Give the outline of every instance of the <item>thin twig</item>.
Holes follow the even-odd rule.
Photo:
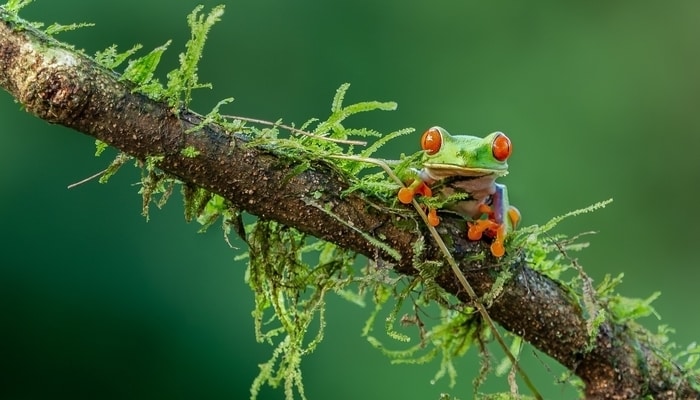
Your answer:
[[[298,129],[294,127],[284,124],[263,120],[253,118],[230,115],[223,115],[224,118],[229,118],[236,119],[248,122],[271,126],[274,127],[279,127],[287,130],[291,132],[314,138],[336,143],[366,146],[368,142],[364,141],[332,138],[318,135]]]
[[[71,189],[85,183],[98,177],[102,175],[107,172],[107,169],[105,169],[101,171],[80,181],[74,183],[67,186],[67,189]]]

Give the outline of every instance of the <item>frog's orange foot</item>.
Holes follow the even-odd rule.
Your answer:
[[[397,194],[399,201],[404,204],[410,204],[416,195],[420,195],[426,197],[432,197],[432,191],[430,187],[421,180],[416,180],[407,187],[402,187]],[[435,226],[439,225],[440,219],[438,218],[436,208],[428,207],[427,218],[428,225]]]
[[[399,191],[397,195],[398,198],[401,203],[406,204],[410,204],[412,201],[414,197],[414,192],[410,189],[406,187],[402,187]]]
[[[468,222],[468,226],[467,237],[471,240],[480,240],[485,232],[490,231],[498,227],[498,224],[491,220],[487,219],[479,219],[479,220]]]
[[[425,197],[432,197],[432,190],[424,182],[420,180],[416,180],[407,187],[402,187],[399,191],[397,196],[400,202],[404,204],[410,204],[415,196],[416,195],[421,195]]]
[[[484,234],[494,238],[490,246],[491,253],[496,257],[501,258],[505,253],[505,247],[504,242],[506,234],[506,229],[504,224],[499,224],[489,219],[482,219],[471,222],[468,222],[468,227],[467,237],[471,240],[480,240]]]

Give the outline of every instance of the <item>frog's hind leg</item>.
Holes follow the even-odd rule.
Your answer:
[[[506,225],[502,223],[498,223],[492,218],[493,212],[489,206],[484,204],[482,208],[480,205],[480,210],[489,217],[485,219],[479,219],[474,221],[468,222],[468,226],[467,237],[471,240],[480,240],[484,234],[489,237],[493,238],[490,248],[492,254],[496,257],[502,257],[505,253],[504,239],[507,233]]]
[[[478,212],[480,216],[486,215],[486,218],[481,218],[469,223],[468,236],[469,240],[479,240],[485,234],[493,239],[490,248],[493,255],[497,257],[502,257],[505,253],[505,247],[504,243],[509,230],[516,226],[520,219],[520,213],[516,208],[508,205],[506,187],[500,184],[496,184],[495,191],[491,198],[491,205],[483,204],[479,205]]]

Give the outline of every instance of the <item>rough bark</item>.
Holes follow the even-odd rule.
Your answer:
[[[412,264],[412,244],[422,235],[430,243],[429,235],[419,230],[400,227],[411,224],[395,224],[403,216],[390,213],[358,194],[340,198],[339,193],[348,186],[343,177],[321,159],[299,175],[290,174],[295,164],[262,148],[248,145],[244,138],[211,124],[196,132],[187,134],[186,130],[201,123],[200,117],[186,110],[176,113],[166,105],[134,92],[113,73],[100,67],[86,57],[67,49],[41,33],[25,26],[21,30],[0,7],[0,86],[16,98],[26,110],[49,122],[66,126],[105,142],[134,157],[163,156],[160,168],[186,182],[200,186],[223,196],[241,209],[263,218],[275,220],[375,259],[386,260],[401,274],[416,274]],[[641,341],[629,326],[605,322],[600,328],[593,348],[587,352],[588,337],[585,320],[579,307],[557,283],[535,272],[523,260],[515,260],[510,267],[514,276],[489,308],[490,316],[506,329],[520,336],[570,369],[584,381],[587,399],[635,399],[649,396],[659,399],[692,399],[700,397],[682,371],[657,355],[651,344]],[[497,275],[497,266],[469,260],[474,251],[483,251],[482,244],[466,241],[461,222],[446,216],[440,226],[441,235],[449,235],[454,255],[479,296],[489,292]],[[439,284],[465,302],[469,302],[451,271],[447,270],[438,279]],[[365,232],[383,241],[400,253],[402,259],[397,262],[371,244],[360,232]],[[193,145],[201,154],[193,158],[183,156],[180,150]],[[331,207],[333,213],[346,222],[340,222],[321,209],[320,204]],[[429,246],[426,257],[439,257],[437,249]]]

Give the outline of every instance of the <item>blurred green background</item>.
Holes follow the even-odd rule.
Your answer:
[[[211,32],[199,74],[201,81],[214,83],[214,90],[197,90],[192,108],[204,113],[225,96],[237,98],[225,111],[244,116],[300,123],[311,117],[326,117],[334,90],[343,82],[353,83],[346,101],[397,100],[399,109],[351,119],[347,125],[372,127],[384,132],[412,126],[418,130],[381,154],[387,158],[417,150],[419,133],[437,123],[453,133],[485,134],[500,129],[513,139],[515,150],[505,182],[526,223],[542,223],[552,217],[612,196],[616,201],[607,209],[564,222],[558,232],[600,231],[578,259],[594,279],[625,272],[622,294],[643,298],[658,290],[663,294],[654,305],[663,318],[642,320],[650,329],[665,323],[677,329],[673,338],[682,347],[699,338],[697,287],[700,276],[696,254],[700,220],[695,208],[700,177],[700,75],[700,3],[691,0],[584,2],[465,1],[461,2],[228,0],[225,17]],[[198,226],[184,223],[177,198],[146,222],[140,215],[137,170],[128,167],[105,185],[91,182],[70,190],[65,187],[104,168],[110,157],[95,158],[93,140],[66,128],[50,125],[24,112],[5,91],[0,94],[0,217],[3,235],[0,269],[0,397],[18,399],[69,398],[246,398],[258,364],[268,359],[272,347],[254,342],[251,292],[243,281],[245,265],[236,261],[217,228],[197,235]],[[471,382],[479,363],[473,351],[459,362],[460,382],[451,390],[446,379],[430,384],[438,363],[422,366],[393,366],[358,334],[369,311],[332,297],[329,307],[326,340],[302,365],[309,399],[403,398],[436,400],[441,392],[471,399]],[[200,2],[209,8],[223,1],[132,1],[98,2],[38,0],[24,11],[24,18],[49,23],[95,22],[96,26],[58,36],[91,54],[114,43],[123,50],[141,42],[147,50],[174,39],[163,61],[161,75],[173,68],[190,34],[184,18]],[[528,349],[525,365],[548,398],[572,398],[572,391],[554,383],[561,370],[545,356],[536,359]],[[483,390],[508,390],[504,379],[491,378]],[[264,390],[260,399],[282,399],[282,390]]]

